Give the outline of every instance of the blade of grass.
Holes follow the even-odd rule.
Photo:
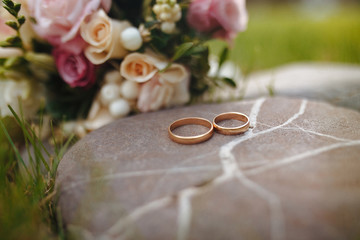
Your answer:
[[[29,177],[31,177],[31,175],[19,151],[12,140],[2,120],[0,118],[0,126],[5,135],[11,146],[18,160],[20,161]]]
[[[19,125],[23,131],[23,132],[25,136],[30,142],[34,148],[34,151],[38,157],[39,157],[47,171],[51,171],[50,170],[48,163],[46,161],[38,148],[35,140],[34,137],[30,136],[28,129],[25,124],[25,121],[21,121],[21,120],[18,115],[10,105],[9,104],[9,108],[16,120]]]

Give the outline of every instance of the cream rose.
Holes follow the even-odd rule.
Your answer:
[[[138,53],[133,53],[126,56],[123,61],[121,65],[120,70],[121,75],[125,78],[139,83],[143,83],[152,79],[155,75],[157,73],[168,65],[168,61],[162,56],[156,55],[150,52],[144,54]],[[171,84],[178,83],[180,82],[188,76],[188,73],[184,66],[175,63],[170,66],[166,71],[159,73],[160,75],[159,81],[162,83],[165,81]]]
[[[93,14],[88,22],[83,22],[81,26],[80,31],[82,37],[89,45],[85,50],[85,56],[94,64],[101,64],[105,62],[111,58],[123,58],[127,54],[127,50],[123,46],[120,39],[121,33],[132,25],[127,21],[120,21],[114,20],[109,18],[103,10],[99,10]]]
[[[138,53],[133,53],[126,56],[121,64],[120,71],[121,75],[125,78],[129,80],[134,81],[139,83],[143,83],[148,81],[155,76],[155,75],[159,70],[156,66],[159,61],[151,55]]]
[[[174,63],[164,71],[160,71],[169,65],[163,56],[154,55],[151,51],[144,54],[138,53],[133,53],[126,56],[121,65],[120,70],[122,76],[129,81],[140,83],[139,93],[137,105],[138,109],[143,112],[154,111],[164,107],[166,107],[183,104],[189,101],[190,97],[188,88],[190,75],[187,69],[182,65]]]

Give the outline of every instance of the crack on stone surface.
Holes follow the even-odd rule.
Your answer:
[[[305,129],[297,125],[294,126],[296,127],[283,127],[279,129],[286,130],[300,130],[302,132],[307,133],[318,136],[323,137],[329,138],[338,141],[346,142],[350,141],[354,141],[351,139],[342,138],[326,134],[317,132],[315,131]],[[264,126],[271,128],[275,127],[273,126],[268,124],[260,123],[258,124]]]
[[[274,161],[273,163],[270,163],[263,166],[246,171],[245,173],[247,176],[251,176],[259,174],[269,170],[275,169],[281,166],[287,165],[310,157],[333,150],[340,148],[360,145],[360,140],[354,140],[352,141],[337,143],[322,147],[315,149],[293,156]]]
[[[221,165],[207,165],[209,166],[204,165],[206,166],[178,167],[177,167],[169,169],[161,169],[149,170],[139,171],[127,172],[111,174],[95,178],[85,180],[76,182],[71,184],[69,184],[69,186],[63,188],[62,191],[66,192],[81,185],[87,184],[116,179],[135,177],[148,176],[159,175],[164,174],[164,175],[181,173],[200,172],[206,172],[212,170],[217,170],[221,169]]]

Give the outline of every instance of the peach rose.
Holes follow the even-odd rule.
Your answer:
[[[121,75],[125,78],[139,83],[143,83],[152,79],[156,73],[168,66],[168,61],[162,56],[156,55],[152,52],[148,52],[144,54],[140,53],[133,53],[126,56],[121,64],[120,71]],[[160,73],[160,80],[163,84],[165,80],[166,81],[171,84],[180,82],[188,76],[188,72],[185,67],[179,64],[174,63],[164,72]]]
[[[114,20],[109,18],[105,12],[101,9],[92,15],[89,21],[82,23],[80,32],[82,37],[89,45],[85,50],[85,56],[94,64],[101,64],[105,62],[111,58],[123,58],[127,54],[127,50],[122,46],[120,38],[121,32],[132,25],[127,21],[120,21]]]
[[[135,53],[131,53],[125,57],[120,67],[120,72],[123,77],[129,80],[134,81],[139,83],[143,83],[148,81],[154,77],[155,75],[159,70],[155,65],[159,62],[157,59],[152,56],[147,54]]]

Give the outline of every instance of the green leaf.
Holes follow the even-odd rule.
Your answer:
[[[5,41],[1,41],[0,43],[0,47],[4,47],[4,48],[8,47],[12,47],[12,45]]]
[[[228,58],[229,52],[229,51],[228,47],[224,47],[224,48],[221,53],[219,57],[218,69],[222,68],[221,67]]]
[[[9,20],[10,21],[6,21],[5,24],[10,27],[16,31],[19,30],[19,26],[17,22]]]
[[[198,44],[200,45],[197,45],[190,49],[186,54],[186,56],[190,56],[207,54],[208,50],[208,47],[204,45]]]
[[[18,36],[13,36],[11,37],[10,37],[5,40],[9,45],[11,47],[16,47],[21,48],[22,46],[22,41],[20,37]]]
[[[222,81],[233,88],[236,88],[237,84],[236,83],[233,79],[225,77],[226,78],[222,78]]]
[[[194,43],[190,42],[189,42],[181,44],[178,48],[177,48],[175,53],[171,60],[174,61],[175,61],[182,57],[189,51],[194,47]]]
[[[10,8],[7,6],[3,6],[9,13],[15,17],[17,17],[17,13],[14,9]]]
[[[13,8],[18,14],[21,9],[21,4],[17,3],[15,3]]]
[[[5,69],[6,68],[10,68],[17,64],[19,61],[20,60],[19,57],[9,57],[11,58],[7,58],[4,64]]]
[[[18,17],[17,20],[20,25],[23,25],[24,24],[26,20],[25,16],[21,15],[23,16]]]
[[[155,20],[153,21],[146,22],[144,25],[146,29],[147,27],[148,29],[159,23],[159,21]]]
[[[158,29],[155,28],[151,30],[151,45],[158,51],[162,52],[164,48],[165,48],[169,46],[169,42],[171,38],[171,35],[163,33]]]
[[[14,8],[14,2],[10,0],[3,0],[2,3],[3,1],[4,5],[10,8]]]

